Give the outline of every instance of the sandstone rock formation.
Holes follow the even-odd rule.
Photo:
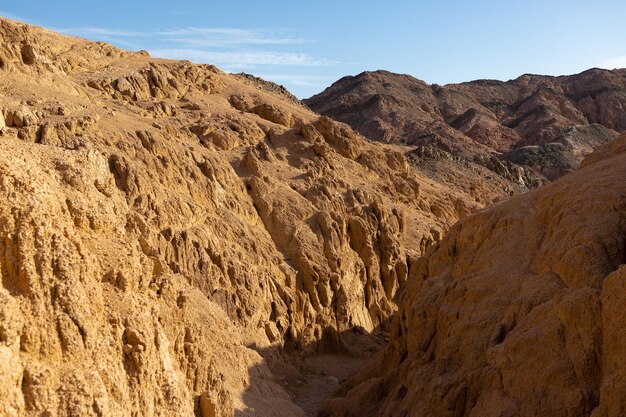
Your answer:
[[[466,180],[473,177],[466,173],[466,167],[471,165],[473,171],[480,172],[483,167],[492,168],[482,162],[495,156],[518,165],[513,171],[524,171],[523,176],[534,178],[529,183],[494,170],[498,178],[482,178],[487,188],[499,187],[501,194],[523,191],[554,179],[576,168],[584,156],[602,144],[613,139],[617,133],[626,130],[626,70],[609,70],[592,69],[576,75],[557,77],[526,75],[507,82],[484,80],[441,86],[427,84],[410,76],[381,71],[365,72],[353,77],[344,77],[321,93],[306,100],[306,104],[315,111],[346,123],[368,138],[378,141],[411,145],[406,152],[423,147],[434,147],[461,159],[449,166],[456,171],[455,176]],[[429,171],[428,165],[416,160],[418,170],[425,174]],[[502,179],[507,185],[501,187]],[[457,185],[462,186],[463,179]]]
[[[287,95],[252,78],[225,74],[213,66],[150,58],[146,52],[126,52],[108,45],[63,36],[7,19],[0,19],[0,155],[0,414],[8,416],[189,416],[304,415],[258,353],[271,348],[295,350],[299,355],[316,349],[319,343],[341,344],[340,333],[382,327],[395,310],[393,299],[399,286],[407,279],[408,265],[442,237],[444,230],[478,206],[471,198],[415,173],[403,155],[384,146],[368,142],[345,125],[314,114]]]
[[[392,330],[390,347],[344,386],[340,396],[327,404],[323,416],[591,416],[595,417],[622,416],[626,411],[626,375],[624,321],[626,267],[626,134],[600,148],[583,162],[583,168],[544,187],[516,197],[460,221],[428,254],[411,265],[409,277]]]

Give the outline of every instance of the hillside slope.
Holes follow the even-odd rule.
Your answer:
[[[407,275],[409,263],[442,237],[444,230],[476,207],[469,197],[415,174],[403,155],[365,140],[345,125],[318,116],[276,89],[249,77],[225,74],[213,66],[150,58],[146,52],[126,52],[107,45],[64,36],[6,19],[0,19],[0,326],[0,415],[113,416],[268,415],[293,416],[305,414],[258,353],[289,350],[297,356],[315,352],[321,342],[329,350],[344,348],[340,335],[353,329],[369,331],[383,325],[396,308],[392,297]]]
[[[307,105],[321,114],[331,116],[352,126],[366,137],[379,141],[418,144],[435,141],[455,152],[466,152],[473,154],[483,151],[503,153],[528,145],[538,145],[558,141],[571,128],[578,125],[598,124],[614,131],[626,131],[626,69],[610,70],[592,69],[576,75],[555,77],[534,75],[525,75],[510,81],[482,80],[442,86],[428,84],[411,76],[383,71],[366,72],[340,79],[321,93],[306,100]]]
[[[376,141],[409,145],[404,152],[421,155],[414,161],[417,169],[425,175],[438,178],[446,173],[431,166],[447,164],[456,177],[499,187],[502,195],[528,190],[576,169],[584,157],[597,147],[614,139],[617,133],[626,130],[626,69],[612,70],[592,69],[576,75],[555,77],[534,75],[525,75],[510,81],[481,80],[443,86],[431,85],[410,76],[383,71],[368,72],[342,78],[321,93],[306,100],[306,104],[315,111],[346,123],[365,136]],[[453,185],[463,187],[462,179]],[[451,164],[453,157],[460,161]]]
[[[401,296],[400,309],[394,322],[390,347],[343,387],[341,395],[327,404],[324,416],[512,416],[622,416],[626,411],[626,374],[624,324],[626,296],[626,134],[601,148],[585,160],[581,169],[537,190],[521,195],[462,220],[428,254],[411,265],[406,291]]]

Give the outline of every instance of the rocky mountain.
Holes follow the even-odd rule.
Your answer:
[[[584,160],[581,169],[537,190],[518,196],[460,221],[445,238],[411,266],[406,288],[401,297],[399,311],[393,323],[390,346],[343,387],[338,397],[328,403],[323,416],[622,416],[626,411],[626,373],[624,323],[626,290],[626,134],[602,147]]]
[[[299,416],[313,413],[321,399],[302,396],[311,382],[319,384],[324,369],[331,378],[325,390],[337,388],[333,365],[308,374],[304,359],[319,352],[357,355],[345,338],[383,328],[396,309],[393,299],[400,284],[407,279],[408,265],[439,239],[450,225],[477,207],[470,197],[414,173],[404,155],[367,141],[345,125],[313,113],[276,86],[245,75],[229,75],[212,66],[151,58],[146,52],[126,52],[108,45],[65,36],[6,19],[0,19],[0,283],[0,416],[192,416],[258,415]],[[296,376],[303,389],[293,391]]]
[[[340,79],[321,93],[304,101],[311,109],[348,124],[365,136],[377,141],[410,145],[406,152],[432,155],[430,148],[438,148],[437,154],[452,155],[477,172],[487,168],[509,183],[502,192],[519,192],[543,184],[577,168],[585,155],[598,146],[611,140],[620,132],[626,129],[626,69],[612,70],[592,69],[576,75],[556,77],[532,75],[525,75],[510,81],[483,80],[442,86],[429,84],[409,76],[382,71],[368,72]],[[428,176],[429,161],[421,158],[415,166]],[[469,179],[466,169],[455,164],[452,169],[458,171],[455,176]],[[482,180],[493,185],[493,179],[483,175]],[[434,159],[437,164],[441,161],[441,157]]]

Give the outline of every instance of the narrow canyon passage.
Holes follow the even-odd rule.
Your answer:
[[[316,417],[324,404],[328,400],[340,389],[340,385],[346,382],[367,364],[376,354],[381,354],[388,344],[388,331],[377,329],[370,333],[356,328],[339,334],[331,333],[313,346],[309,346],[297,351],[292,349],[288,351],[272,348],[258,351],[264,359],[263,367],[267,366],[274,381],[284,389],[289,399],[298,409],[302,416]],[[276,402],[266,403],[255,388],[251,387],[243,396],[244,407],[235,412],[235,416],[280,416],[286,412],[280,409]],[[252,368],[248,371],[251,376],[250,380],[254,383],[256,374],[264,375],[258,368]]]

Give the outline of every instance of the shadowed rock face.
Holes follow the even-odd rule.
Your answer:
[[[626,345],[623,330],[626,292],[626,134],[601,147],[584,161],[582,168],[544,187],[516,197],[460,221],[427,255],[413,263],[392,332],[390,347],[340,390],[340,396],[328,403],[324,416],[619,416],[626,412]]]
[[[376,141],[407,144],[414,146],[433,146],[457,156],[470,157],[498,154],[502,158],[527,167],[551,180],[577,167],[584,156],[594,148],[614,138],[616,133],[626,129],[626,70],[610,70],[592,69],[576,75],[557,77],[526,75],[507,82],[484,80],[441,86],[427,84],[410,76],[381,71],[363,73],[353,77],[344,77],[321,93],[306,100],[306,104],[313,110],[348,124],[365,136]],[[566,144],[572,136],[572,128],[575,132],[584,131],[574,149]]]
[[[126,52],[104,43],[89,42],[0,18],[0,312],[0,415],[100,416],[259,415],[302,416],[303,412],[272,374],[258,352],[291,350],[300,354],[315,351],[322,336],[380,327],[396,309],[393,299],[401,283],[406,280],[410,262],[439,240],[448,227],[478,206],[465,196],[413,172],[404,155],[367,141],[348,126],[309,111],[280,88],[252,77],[229,75],[212,66],[150,58],[145,52]]]
[[[539,145],[528,145],[513,150],[504,155],[505,159],[518,165],[529,167],[543,175],[550,180],[554,180],[559,177],[578,168],[584,157],[600,146],[611,141],[615,138],[615,132],[599,124],[596,123],[569,128],[557,142],[550,142]]]

